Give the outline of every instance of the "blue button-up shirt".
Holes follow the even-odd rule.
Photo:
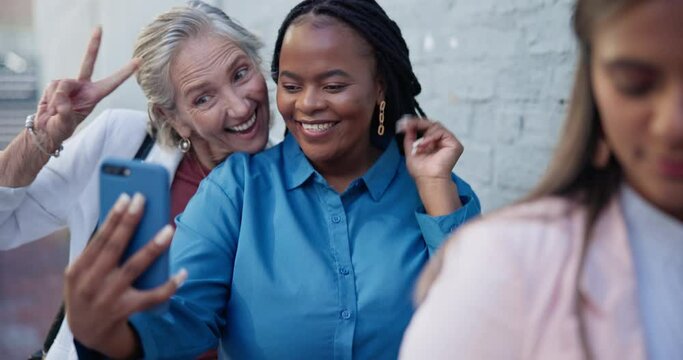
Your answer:
[[[177,230],[171,247],[172,271],[187,268],[190,276],[171,301],[170,311],[162,316],[146,313],[133,315],[130,322],[138,332],[147,358],[186,358],[217,346],[221,339],[221,356],[242,359],[395,359],[405,329],[413,312],[411,296],[416,278],[431,253],[437,249],[451,230],[480,213],[480,204],[470,186],[454,175],[463,207],[452,214],[436,217],[426,216],[414,182],[396,145],[393,141],[366,174],[353,182],[343,194],[338,194],[311,165],[292,136],[287,136],[283,143],[257,155],[235,154],[210,173],[177,221]]]

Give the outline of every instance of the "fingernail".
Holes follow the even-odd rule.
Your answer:
[[[408,115],[403,115],[398,121],[396,124],[396,133],[401,133],[405,131],[406,124],[410,121],[410,116]]]
[[[411,154],[414,155],[416,154],[418,149],[419,145],[423,142],[424,138],[419,138],[413,142],[412,147]]]
[[[170,241],[172,237],[174,232],[173,227],[169,224],[162,228],[154,240],[156,244],[160,245],[158,246],[163,246],[167,245]]]
[[[184,283],[187,278],[188,274],[187,270],[185,268],[181,268],[173,277],[172,280],[176,285],[177,288],[180,288]]]
[[[129,214],[134,215],[140,212],[141,211],[145,201],[145,199],[143,195],[139,193],[135,193],[132,199],[132,201],[128,209]]]
[[[124,211],[124,210],[128,205],[130,201],[130,196],[126,193],[121,193],[117,200],[116,201],[113,207],[113,211],[119,213]]]

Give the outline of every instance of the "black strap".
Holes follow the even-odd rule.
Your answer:
[[[144,138],[143,142],[136,153],[134,157],[134,159],[138,160],[142,160],[146,159],[153,146],[155,142],[153,137],[149,134],[146,134],[145,138]]]
[[[52,345],[63,322],[65,314],[65,309],[64,302],[62,302],[61,306],[52,323],[45,339],[41,353],[46,354]],[[145,160],[153,147],[155,142],[154,138],[150,134],[146,134],[145,138],[133,158],[137,160]],[[98,228],[97,224],[91,235],[88,242],[90,241],[95,234]],[[31,356],[37,355],[37,352]]]

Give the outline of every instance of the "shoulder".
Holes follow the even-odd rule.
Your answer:
[[[110,129],[110,131],[114,131],[126,133],[138,133],[146,129],[148,121],[148,117],[146,113],[141,111],[129,109],[107,109],[100,114],[97,118],[93,120],[93,124],[102,123]]]
[[[259,178],[270,178],[282,168],[282,144],[278,144],[263,151],[255,154],[250,154],[242,152],[233,153],[210,173],[208,179],[220,186],[230,186],[227,184],[235,184],[241,187],[245,187],[247,178],[252,182]]]
[[[583,218],[584,210],[582,206],[568,199],[557,197],[546,197],[539,199],[514,205],[494,212],[463,226],[446,244],[448,255],[455,252],[459,254],[472,252],[485,253],[500,260],[504,258],[525,263],[551,262],[555,259],[565,258],[576,250],[576,243],[582,241],[584,224]]]
[[[137,141],[142,139],[146,133],[147,121],[147,114],[141,111],[126,109],[107,109],[94,118],[88,121],[87,125],[79,132],[84,136],[101,143],[112,143],[117,146]]]

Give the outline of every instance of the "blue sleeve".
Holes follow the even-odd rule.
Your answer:
[[[435,253],[450,233],[458,227],[481,213],[481,208],[479,200],[470,185],[456,175],[452,174],[453,180],[457,187],[462,207],[450,214],[439,216],[431,216],[426,213],[424,207],[420,207],[416,212],[416,217],[426,243],[430,256]]]
[[[240,224],[243,192],[242,183],[237,175],[240,169],[238,156],[234,155],[227,160],[231,164],[219,166],[202,182],[197,192],[188,204],[185,210],[176,220],[177,229],[171,245],[171,272],[175,273],[184,267],[188,272],[188,279],[171,299],[168,311],[162,314],[147,312],[134,314],[129,320],[139,336],[146,359],[171,358],[192,358],[208,350],[217,348],[221,330],[225,323],[225,311],[230,289]]]

